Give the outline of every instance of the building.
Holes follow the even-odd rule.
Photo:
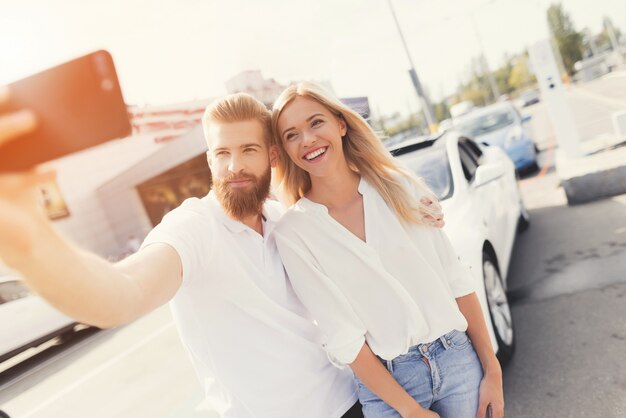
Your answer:
[[[210,190],[211,178],[205,154],[206,150],[200,119],[209,100],[204,100],[174,105],[137,108],[129,107],[134,133],[131,137],[109,142],[83,152],[54,161],[50,165],[56,169],[58,186],[66,211],[64,215],[55,217],[54,224],[66,236],[88,249],[111,259],[117,259],[127,254],[129,243],[133,240],[142,239],[161,219],[164,214],[178,205],[187,197],[204,195]]]

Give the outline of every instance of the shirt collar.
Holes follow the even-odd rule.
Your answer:
[[[326,206],[322,204],[312,201],[306,197],[302,197],[296,204],[299,208],[312,210],[321,213],[328,214],[328,210]],[[358,192],[363,196],[367,195],[371,188],[370,184],[367,182],[363,176],[361,176],[358,186]]]
[[[366,194],[369,190],[370,186],[363,176],[361,176],[358,187],[358,192],[362,195]]]

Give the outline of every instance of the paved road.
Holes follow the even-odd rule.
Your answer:
[[[509,273],[509,283],[517,334],[517,353],[505,371],[506,416],[514,417],[624,417],[626,413],[626,326],[626,195],[569,208],[553,170],[549,169],[521,181],[522,194],[532,216],[532,227],[520,237],[516,245]],[[16,418],[152,417],[217,418],[203,406],[200,387],[176,333],[169,310],[165,307],[123,328],[101,332],[84,339],[64,350],[48,351],[38,356],[15,376],[6,373],[0,377],[0,407]],[[619,100],[626,98],[624,77],[597,81],[570,91],[573,103],[587,103],[588,108],[573,105],[578,122],[588,127],[590,137],[611,131],[608,112],[619,107]],[[534,116],[532,121],[541,150],[540,163],[548,169],[553,159],[553,138],[542,103],[523,109]]]
[[[31,372],[20,375],[17,381],[6,382],[0,381],[0,408],[17,418],[41,417],[50,418],[62,417],[66,418],[157,417],[196,417],[217,418],[202,408],[202,397],[198,381],[181,345],[168,307],[164,307],[127,326],[118,329],[103,331],[78,343],[62,353],[52,356],[43,355],[43,363],[33,367]]]
[[[531,214],[531,228],[518,238],[509,272],[509,287],[517,339],[517,350],[504,375],[507,417],[626,417],[626,363],[623,359],[626,348],[626,195],[573,207],[568,207],[555,175],[551,173],[541,178],[522,181],[522,192]]]

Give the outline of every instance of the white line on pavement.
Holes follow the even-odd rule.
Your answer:
[[[136,343],[127,349],[96,368],[81,378],[46,400],[35,408],[23,415],[22,418],[29,418],[35,414],[56,401],[94,377],[120,360],[148,343],[170,328],[174,326],[174,322],[170,322],[152,333],[144,339]]]

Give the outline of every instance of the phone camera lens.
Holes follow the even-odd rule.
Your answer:
[[[103,79],[101,82],[101,88],[106,91],[111,91],[114,87],[114,82],[110,79],[106,78],[108,79]]]

